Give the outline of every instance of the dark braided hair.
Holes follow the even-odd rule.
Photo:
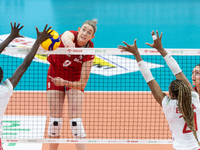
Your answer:
[[[199,146],[200,146],[200,141],[199,143],[195,127],[194,120],[194,112],[192,106],[191,92],[190,88],[181,80],[177,79],[173,81],[172,81],[169,88],[170,88],[170,92],[177,98],[178,102],[178,108],[181,113],[182,113],[184,121],[185,121],[187,125],[193,133],[194,136],[197,141]]]

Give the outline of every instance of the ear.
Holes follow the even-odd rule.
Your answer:
[[[93,35],[91,39],[92,39],[96,36]]]
[[[81,28],[80,26],[78,29],[78,32],[80,32]]]

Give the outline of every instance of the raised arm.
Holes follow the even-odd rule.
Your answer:
[[[61,37],[61,39],[66,48],[75,48],[75,43],[73,43],[74,37],[75,39],[74,34],[69,31],[65,31]]]
[[[162,32],[160,38],[157,30],[156,32],[156,36],[153,30],[152,33],[151,33],[154,40],[154,43],[153,44],[145,43],[148,45],[153,48],[157,49],[163,57],[165,60],[167,64],[172,71],[176,78],[184,81],[188,87],[189,87],[191,91],[195,91],[194,90],[191,84],[188,79],[187,79],[185,75],[180,68],[178,64],[174,58],[166,52],[167,51],[163,48],[161,40],[162,38]]]
[[[161,107],[162,105],[162,101],[165,96],[165,93],[163,93],[160,87],[156,81],[153,77],[151,72],[147,66],[146,64],[141,57],[140,53],[139,52],[136,44],[136,40],[135,40],[133,45],[129,45],[125,42],[122,42],[127,46],[118,46],[118,48],[122,49],[122,53],[123,51],[127,51],[131,53],[135,56],[136,60],[138,63],[138,67],[139,67],[142,74],[148,85],[151,90],[153,95],[156,100],[160,105]]]
[[[9,43],[14,39],[18,37],[24,37],[20,35],[19,32],[24,26],[23,24],[20,28],[20,24],[19,22],[17,26],[16,27],[16,22],[14,22],[14,27],[11,21],[11,32],[9,36],[0,44],[0,53],[2,53],[2,52],[6,47],[6,45],[7,47]]]
[[[25,72],[31,63],[38,49],[40,44],[47,39],[51,37],[49,33],[47,32],[52,28],[50,27],[47,29],[48,24],[47,24],[44,29],[43,32],[39,32],[37,26],[36,28],[37,34],[37,38],[33,46],[29,52],[26,56],[23,62],[16,70],[11,78],[9,78],[9,79],[13,86],[14,89],[20,80],[22,76]],[[50,34],[52,32],[51,30]]]

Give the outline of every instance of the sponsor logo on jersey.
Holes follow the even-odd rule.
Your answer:
[[[78,63],[82,63],[82,61],[81,61],[77,58],[75,58],[74,61]]]

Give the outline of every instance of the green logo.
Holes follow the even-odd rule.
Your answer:
[[[90,140],[87,142],[92,143],[96,143],[98,141],[94,140]]]
[[[147,143],[157,143],[157,141],[150,141]]]

